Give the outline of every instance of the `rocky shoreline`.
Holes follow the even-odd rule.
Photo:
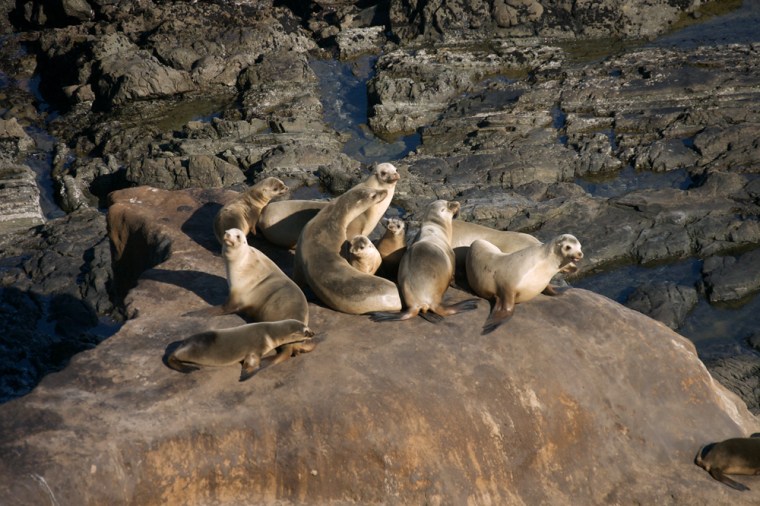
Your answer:
[[[437,197],[463,201],[462,218],[498,228],[531,232],[543,239],[568,230],[581,237],[588,254],[580,276],[613,271],[622,265],[660,265],[694,259],[703,262],[699,279],[689,286],[670,278],[648,290],[654,295],[631,294],[630,306],[665,320],[674,329],[694,327],[686,320],[701,299],[710,303],[753,300],[760,287],[758,264],[760,186],[757,139],[760,135],[758,41],[667,48],[635,41],[663,34],[676,25],[705,20],[714,9],[737,9],[736,2],[714,2],[697,9],[699,2],[645,2],[622,15],[606,4],[570,13],[554,2],[424,2],[414,7],[394,1],[359,7],[352,2],[312,3],[307,10],[268,2],[92,2],[62,0],[48,5],[34,1],[7,3],[2,52],[3,89],[0,140],[3,144],[3,228],[23,230],[47,220],[35,202],[38,191],[26,160],[43,155],[24,129],[45,128],[57,139],[50,155],[56,201],[73,222],[84,208],[103,209],[110,191],[139,184],[168,189],[199,187],[239,187],[275,175],[305,194],[334,195],[358,178],[368,160],[342,152],[352,135],[325,122],[325,96],[311,63],[314,59],[375,54],[368,78],[366,127],[376,136],[420,135],[420,144],[396,163],[404,174],[393,206],[414,221],[424,202]],[[602,57],[578,56],[584,40],[601,36],[630,42],[632,49]],[[22,256],[14,246],[2,248],[3,263],[18,270]],[[98,315],[110,317],[119,297],[94,304]],[[728,336],[751,358],[749,334]],[[90,249],[78,256],[82,273],[93,269]],[[18,283],[18,274],[3,274],[3,287]],[[759,397],[744,397],[752,409],[760,410]],[[26,271],[29,286],[45,281]],[[86,231],[90,244],[103,229]],[[759,15],[750,4],[744,16]],[[9,230],[4,243],[16,243]],[[46,248],[24,242],[31,251]],[[106,290],[88,289],[107,298]]]

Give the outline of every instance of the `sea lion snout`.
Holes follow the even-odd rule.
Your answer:
[[[455,219],[457,217],[461,207],[460,203],[457,201],[450,201],[446,204],[449,210],[452,214]]]
[[[304,336],[309,337],[309,338],[314,337],[315,333],[309,327],[305,327],[303,332]]]

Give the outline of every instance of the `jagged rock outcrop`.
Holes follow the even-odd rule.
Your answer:
[[[364,317],[339,314],[311,302],[311,327],[318,331],[318,347],[312,352],[262,370],[242,384],[236,367],[211,368],[184,375],[166,367],[161,359],[173,342],[205,329],[242,324],[237,316],[202,318],[182,316],[185,312],[224,301],[227,282],[210,223],[218,207],[235,194],[226,190],[167,191],[142,187],[115,192],[109,212],[109,231],[125,283],[135,285],[124,298],[130,319],[114,337],[75,357],[64,371],[48,376],[33,393],[0,406],[0,493],[11,504],[171,504],[426,503],[570,504],[653,503],[667,496],[678,504],[754,504],[753,497],[724,487],[691,462],[698,448],[706,442],[757,432],[760,424],[739,400],[710,377],[689,341],[650,319],[592,292],[574,289],[557,298],[543,297],[519,306],[513,319],[486,338],[476,333],[488,312],[485,302],[474,312],[452,316],[437,326],[421,320],[376,325]],[[290,255],[254,242],[287,268]],[[759,484],[757,477],[745,479],[750,488]]]

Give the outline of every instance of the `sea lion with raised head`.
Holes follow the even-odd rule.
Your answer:
[[[273,244],[285,248],[291,249],[295,247],[301,232],[307,223],[322,209],[330,203],[326,200],[287,200],[269,203],[262,211],[258,223],[259,229],[266,239]],[[380,163],[375,166],[366,179],[354,186],[387,190],[386,197],[355,218],[347,227],[346,237],[353,237],[357,235],[365,235],[369,236],[388,208],[395,192],[395,187],[399,177],[396,167],[389,163]]]
[[[238,313],[256,322],[266,322],[293,319],[309,324],[309,310],[306,298],[302,291],[275,263],[259,250],[248,245],[246,236],[242,230],[234,228],[226,231],[223,236],[222,256],[224,260],[230,294],[224,304],[191,312],[188,316],[212,316],[225,314]],[[296,353],[312,351],[313,343],[282,348],[278,351],[286,358]]]
[[[350,265],[358,270],[367,274],[375,274],[381,265],[382,259],[378,250],[368,237],[363,235],[357,235],[351,239],[348,245],[348,249],[347,258]]]
[[[453,201],[437,200],[428,205],[419,232],[404,254],[399,265],[398,282],[406,309],[400,313],[375,312],[370,316],[373,321],[383,321],[406,320],[419,315],[431,322],[439,322],[443,317],[477,308],[477,299],[469,299],[453,304],[443,304],[443,297],[454,275],[455,256],[451,246],[452,221],[460,209],[460,202]]]
[[[284,195],[289,188],[279,179],[275,177],[267,177],[239,194],[230,202],[223,206],[214,218],[214,233],[221,245],[225,231],[234,228],[242,230],[244,234],[256,234],[256,226],[263,208],[274,198]]]
[[[289,345],[309,345],[314,334],[302,321],[290,319],[271,322],[263,322],[246,324],[231,328],[205,331],[188,337],[167,357],[167,362],[170,367],[181,372],[189,372],[198,368],[197,366],[226,366],[242,362],[241,381],[250,377],[259,366],[263,356],[275,349]],[[284,358],[279,354],[271,363],[275,364],[281,362]]]
[[[760,475],[760,438],[754,436],[747,438],[733,438],[703,446],[695,456],[695,464],[703,468],[715,479],[737,490],[744,491],[749,490],[749,487],[731,479],[725,474],[744,475]]]
[[[580,243],[575,237],[569,234],[561,234],[545,244],[533,245],[509,254],[502,253],[499,248],[487,241],[479,239],[471,243],[466,260],[466,273],[470,289],[479,296],[493,301],[491,312],[483,327],[482,334],[490,333],[512,316],[514,312],[515,304],[528,301],[544,291],[551,296],[559,294],[554,289],[548,289],[551,278],[568,265],[581,260],[583,256]]]
[[[357,185],[333,200],[306,224],[297,243],[295,253],[295,269],[294,276],[297,281],[307,283],[322,302],[333,309],[350,314],[361,314],[373,311],[392,311],[401,309],[401,301],[396,285],[389,280],[360,272],[353,268],[341,254],[347,238],[346,231],[349,223],[372,206],[384,200],[387,195],[387,189],[377,190]]]

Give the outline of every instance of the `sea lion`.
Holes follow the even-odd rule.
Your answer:
[[[482,239],[487,241],[498,247],[504,253],[511,253],[529,246],[541,244],[540,240],[530,234],[519,232],[498,230],[485,226],[470,222],[455,220],[453,223],[452,236],[452,247],[455,251],[458,268],[464,269],[467,252],[473,241],[477,239]]]
[[[366,235],[357,235],[349,241],[347,258],[351,266],[367,274],[375,274],[380,266],[382,261],[379,251]]]
[[[189,372],[198,368],[194,366],[221,366],[232,365],[242,361],[241,381],[250,377],[260,365],[261,358],[274,349],[288,345],[309,344],[314,334],[303,322],[292,319],[270,322],[251,323],[231,328],[201,332],[186,339],[175,349],[167,359],[167,364],[172,368],[181,372]],[[272,363],[277,363],[283,360],[279,355]]]
[[[451,247],[452,221],[460,207],[459,202],[453,201],[438,200],[429,204],[423,218],[420,230],[412,243],[407,249],[400,262],[398,274],[398,281],[406,310],[399,313],[375,312],[370,316],[373,321],[407,320],[419,315],[431,322],[439,322],[443,317],[477,308],[477,299],[471,299],[448,305],[442,304],[443,297],[454,275],[455,255]]]
[[[361,314],[373,311],[392,311],[401,309],[401,302],[397,287],[392,281],[360,272],[353,268],[341,254],[343,246],[347,239],[346,232],[348,224],[370,207],[384,200],[389,190],[355,186],[332,201],[306,224],[296,245],[294,278],[308,284],[320,300],[332,309],[351,314]]]
[[[382,275],[393,279],[397,278],[398,266],[403,255],[406,250],[406,226],[404,221],[399,218],[383,218],[380,222],[386,230],[382,237],[374,243],[382,259],[382,262],[380,271]]]
[[[233,228],[225,231],[223,238],[222,254],[225,264],[229,289],[229,294],[225,304],[187,313],[191,316],[212,316],[225,314],[238,313],[257,322],[266,322],[293,319],[309,324],[309,310],[306,298],[301,290],[271,259],[255,248],[248,245],[245,233],[241,229]],[[283,348],[278,350],[286,358],[296,353],[311,351],[314,346],[312,342]]]
[[[266,239],[271,243],[282,248],[293,249],[297,242],[301,232],[307,223],[322,209],[329,204],[329,200],[299,200],[282,200],[270,203],[263,208],[258,223],[258,228]]]
[[[400,177],[396,167],[390,163],[379,163],[373,169],[370,175],[361,183],[355,186],[373,189],[383,189],[387,190],[386,197],[381,201],[370,207],[351,222],[347,228],[346,233],[347,237],[353,237],[357,235],[362,235],[369,236],[373,231],[387,210],[393,198],[396,184]]]
[[[728,439],[721,442],[709,444],[701,447],[695,458],[695,464],[703,468],[715,479],[737,490],[744,491],[750,488],[725,476],[726,474],[747,475],[760,475],[760,438],[754,437]]]
[[[214,233],[220,244],[223,242],[224,231],[233,228],[241,229],[244,234],[256,234],[256,226],[263,208],[274,198],[285,194],[289,188],[277,177],[267,177],[238,195],[230,202],[223,206],[214,218]]]
[[[288,200],[269,203],[262,211],[258,223],[258,227],[266,239],[273,244],[281,247],[290,249],[294,248],[305,225],[322,209],[330,203],[326,200]],[[396,167],[389,163],[380,163],[375,166],[367,178],[354,186],[389,190],[385,198],[354,219],[347,228],[346,237],[353,237],[357,235],[365,235],[369,236],[389,206],[394,194],[396,183],[399,177]]]
[[[558,295],[557,291],[549,287],[549,280],[569,264],[581,260],[583,256],[580,243],[575,237],[569,234],[561,234],[547,243],[530,246],[509,254],[502,253],[499,248],[487,241],[480,239],[476,240],[471,244],[466,259],[466,272],[469,286],[477,295],[493,301],[491,312],[483,327],[482,334],[488,334],[510,318],[514,312],[515,304],[531,300],[543,291],[550,295]]]

